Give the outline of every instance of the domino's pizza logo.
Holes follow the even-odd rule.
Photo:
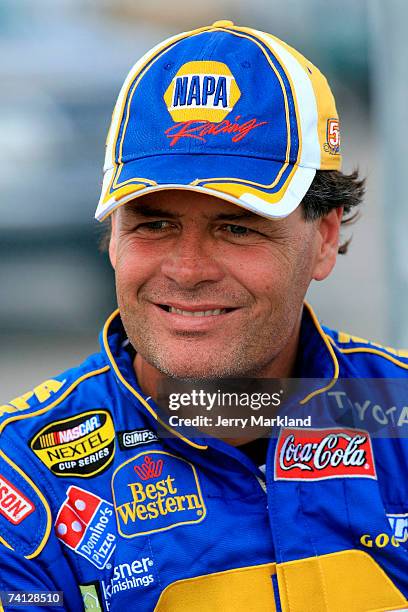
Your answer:
[[[99,569],[105,568],[116,546],[116,530],[114,516],[113,505],[94,494],[75,486],[70,486],[67,492],[67,496],[58,513],[55,525],[55,531],[58,538],[69,548],[89,561]]]

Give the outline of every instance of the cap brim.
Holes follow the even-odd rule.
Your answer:
[[[258,158],[232,155],[163,154],[130,161],[106,170],[101,196],[95,216],[99,221],[103,220],[118,207],[132,200],[153,192],[169,189],[189,190],[203,193],[220,198],[268,218],[281,218],[287,216],[297,208],[310,186],[315,175],[316,169]]]

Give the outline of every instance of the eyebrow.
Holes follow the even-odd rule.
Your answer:
[[[138,216],[146,218],[160,218],[165,217],[173,219],[182,218],[184,215],[175,214],[174,212],[167,210],[163,207],[158,208],[153,206],[141,203],[142,204],[134,204],[124,205],[125,212],[133,216]],[[211,220],[217,221],[250,220],[254,220],[259,219],[259,215],[254,214],[250,211],[244,211],[236,213],[220,213]]]
[[[175,213],[160,207],[161,208],[156,208],[150,205],[144,204],[136,204],[125,204],[123,207],[126,213],[132,216],[151,217],[160,217],[177,218],[181,215],[176,215]]]
[[[216,216],[215,220],[246,220],[259,219],[259,215],[257,215],[249,211],[245,211],[247,212],[235,213],[220,213],[220,214]]]

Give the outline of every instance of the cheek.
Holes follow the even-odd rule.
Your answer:
[[[238,260],[228,259],[224,260],[231,274],[237,282],[244,286],[256,299],[272,300],[276,303],[279,298],[286,299],[288,295],[292,295],[308,286],[310,279],[310,259],[309,246],[301,245],[287,244],[283,245],[266,245],[255,250],[251,249],[244,256],[240,255]]]
[[[132,245],[122,244],[117,251],[117,256],[115,274],[117,287],[123,291],[127,288],[137,289],[142,285],[150,278],[155,275],[160,267],[160,263],[150,248],[147,253],[145,249]]]

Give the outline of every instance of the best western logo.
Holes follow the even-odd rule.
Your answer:
[[[206,510],[201,491],[196,470],[192,464],[180,458],[163,451],[151,451],[149,454],[142,453],[127,461],[116,470],[113,477],[113,484],[114,500],[119,533],[124,537],[130,538],[142,535],[170,529],[182,525],[201,522],[205,517]]]
[[[241,93],[233,75],[226,64],[214,61],[193,61],[185,64],[179,69],[163,96],[168,110],[173,120],[177,122],[191,120],[207,120],[213,122],[222,121],[232,110],[240,97]]]
[[[107,467],[113,458],[114,450],[114,440],[115,434],[112,419],[109,413],[103,410],[92,410],[67,419],[54,422],[41,429],[31,441],[30,446],[39,459],[57,476],[72,476],[87,477],[97,474]]]

